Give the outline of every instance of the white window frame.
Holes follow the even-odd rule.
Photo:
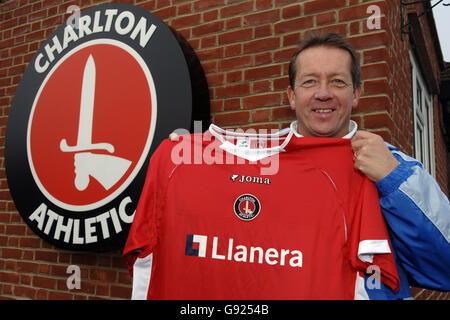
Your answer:
[[[414,145],[415,158],[421,162],[426,170],[435,178],[435,161],[434,138],[433,103],[432,96],[430,95],[418,64],[414,55],[410,50],[411,73],[413,104]]]

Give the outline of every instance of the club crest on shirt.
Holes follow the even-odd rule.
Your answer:
[[[246,221],[250,221],[256,218],[256,216],[260,213],[261,207],[260,201],[254,196],[250,194],[243,194],[236,199],[234,205],[234,211],[237,217],[242,220]]]

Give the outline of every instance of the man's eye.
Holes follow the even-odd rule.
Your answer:
[[[316,83],[314,79],[310,79],[306,80],[302,82],[302,86],[307,87],[311,87]]]
[[[333,79],[332,82],[333,85],[337,87],[346,87],[347,85],[348,84],[344,81],[340,79]]]

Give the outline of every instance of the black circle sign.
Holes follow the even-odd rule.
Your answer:
[[[49,243],[61,248],[73,250],[94,250],[125,242],[145,178],[149,157],[162,140],[177,128],[191,128],[192,96],[189,71],[183,52],[169,27],[155,16],[142,8],[125,4],[105,4],[87,9],[60,26],[38,50],[29,64],[17,89],[8,119],[5,151],[7,179],[14,202],[23,219],[34,232]]]

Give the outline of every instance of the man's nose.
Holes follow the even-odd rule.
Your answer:
[[[332,98],[332,94],[328,85],[329,84],[325,82],[321,82],[317,89],[317,90],[315,93],[315,98],[319,100],[328,100]]]

